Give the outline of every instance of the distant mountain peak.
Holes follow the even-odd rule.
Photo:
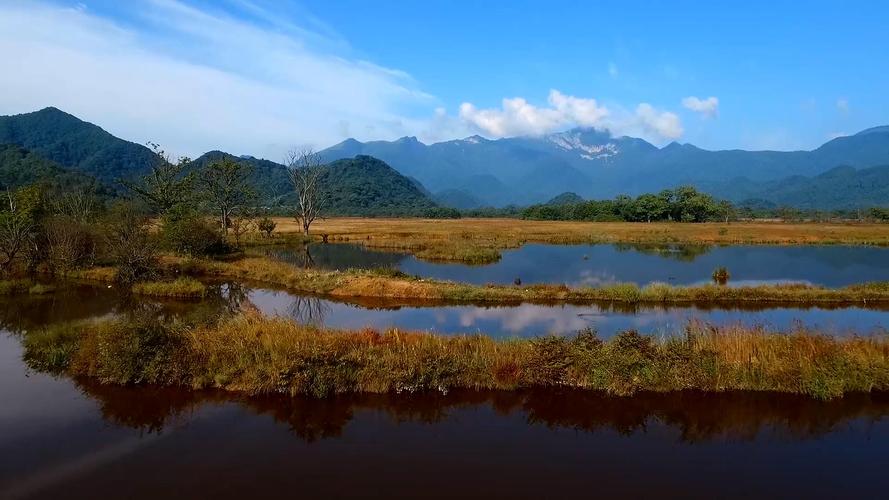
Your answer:
[[[574,129],[564,132],[551,134],[545,138],[560,148],[567,151],[571,151],[579,153],[580,157],[587,160],[603,160],[618,155],[620,152],[618,145],[611,141],[611,135],[606,132],[600,132],[593,129]]]
[[[878,126],[866,129],[855,134],[857,136],[880,133],[881,134],[885,133],[889,133],[889,125],[885,125],[881,126]]]
[[[481,136],[476,134],[476,135],[469,136],[461,140],[463,141],[461,142],[465,142],[473,144],[477,144],[485,142],[489,142],[489,140]]]

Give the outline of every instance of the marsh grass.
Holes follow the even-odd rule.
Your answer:
[[[571,387],[627,396],[642,391],[767,391],[800,394],[827,400],[851,392],[889,391],[889,342],[888,338],[831,337],[812,332],[781,333],[740,327],[716,328],[692,322],[683,336],[655,338],[627,330],[606,342],[587,329],[572,338],[551,336],[529,339],[496,340],[482,335],[448,337],[418,332],[363,330],[341,331],[302,325],[290,320],[247,313],[210,324],[194,325],[168,324],[153,320],[115,319],[89,323],[74,323],[32,332],[24,340],[26,360],[32,368],[98,378],[103,383],[123,384],[146,383],[220,389],[257,394],[275,393],[322,396],[338,393],[376,393],[478,389],[510,390],[539,387]]]
[[[889,225],[866,223],[786,223],[764,222],[706,223],[647,223],[542,221],[512,219],[442,219],[331,218],[316,222],[312,229],[317,235],[328,234],[330,242],[349,242],[375,248],[407,251],[424,260],[462,262],[472,264],[492,263],[500,259],[500,251],[521,246],[526,243],[571,244],[599,243],[672,244],[755,244],[788,245],[817,244],[889,245]],[[277,231],[285,235],[299,234],[302,230],[292,219],[276,217]]]
[[[187,273],[192,275],[264,282],[296,291],[342,298],[381,298],[423,300],[445,302],[505,303],[562,301],[569,302],[610,301],[630,304],[641,303],[805,303],[809,304],[889,302],[889,283],[881,282],[859,284],[840,288],[830,288],[801,284],[782,284],[741,287],[729,287],[712,284],[686,287],[655,283],[640,287],[631,283],[619,283],[595,287],[570,287],[563,285],[473,285],[418,278],[391,269],[371,270],[330,271],[298,268],[269,258],[249,255],[234,261],[187,260]],[[162,260],[168,271],[186,274],[186,268],[181,266],[183,260],[170,257]]]
[[[189,298],[200,298],[205,296],[207,292],[207,286],[193,278],[181,277],[171,281],[160,281],[142,282],[134,284],[131,289],[134,294],[162,297]]]

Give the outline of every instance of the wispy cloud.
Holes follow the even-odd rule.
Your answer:
[[[295,143],[325,146],[342,138],[343,130],[360,137],[393,138],[423,126],[436,100],[423,92],[407,73],[347,56],[330,48],[343,48],[341,39],[292,24],[272,26],[205,10],[174,0],[154,0],[134,5],[139,22],[126,24],[91,13],[89,9],[64,7],[38,2],[0,4],[0,51],[12,55],[0,76],[0,114],[23,112],[54,105],[102,125],[117,135],[136,141],[153,140],[178,153],[195,155],[216,147],[275,159]],[[274,17],[251,2],[242,2],[257,17]]]

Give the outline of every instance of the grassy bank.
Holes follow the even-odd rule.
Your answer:
[[[315,222],[311,231],[318,239],[325,233],[331,242],[351,242],[375,248],[409,251],[421,259],[473,263],[489,263],[499,259],[501,250],[520,246],[526,243],[576,244],[593,243],[673,244],[777,244],[781,245],[818,244],[889,245],[889,224],[861,223],[789,223],[745,222],[721,223],[666,223],[586,222],[537,221],[514,219],[463,219],[451,220],[429,219],[331,218]],[[292,218],[276,218],[277,229],[280,239],[302,230]]]
[[[889,283],[881,282],[860,284],[839,288],[826,288],[801,284],[731,287],[712,285],[683,287],[657,283],[641,287],[634,284],[616,284],[597,287],[570,287],[563,285],[510,286],[506,285],[475,285],[422,279],[405,275],[397,271],[349,271],[343,272],[302,269],[264,257],[247,256],[233,261],[187,260],[171,257],[165,258],[162,263],[168,271],[186,275],[245,280],[270,284],[298,292],[342,298],[379,298],[420,300],[446,302],[501,303],[538,302],[569,302],[612,301],[630,304],[641,303],[681,304],[694,303],[727,303],[866,304],[870,302],[889,302]]]
[[[692,323],[684,336],[660,340],[628,331],[604,342],[587,330],[572,338],[558,337],[499,341],[483,336],[446,337],[414,332],[338,331],[300,325],[292,321],[246,314],[221,320],[218,324],[161,324],[156,319],[136,318],[59,325],[28,333],[24,339],[26,361],[34,369],[94,378],[105,384],[142,383],[220,389],[257,394],[277,393],[322,396],[337,393],[376,393],[460,389],[488,389],[509,390],[540,387],[571,387],[625,396],[640,391],[666,392],[683,390],[720,391],[768,391],[799,394],[825,399],[851,392],[889,391],[889,341],[885,338],[836,338],[810,333],[784,334],[740,328],[713,329]]]
[[[206,285],[192,278],[187,278],[181,277],[171,281],[160,281],[142,282],[134,284],[131,289],[133,293],[141,295],[160,297],[186,298],[200,298],[205,296],[207,291]]]

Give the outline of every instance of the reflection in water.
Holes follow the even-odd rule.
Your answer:
[[[148,311],[161,316],[206,319],[245,309],[255,309],[265,314],[289,317],[306,324],[345,329],[375,328],[429,331],[441,334],[482,333],[496,337],[527,337],[551,334],[570,335],[583,328],[594,328],[604,339],[628,328],[655,335],[674,335],[683,332],[689,321],[694,320],[720,325],[737,324],[753,327],[760,326],[780,331],[808,329],[836,335],[857,334],[864,335],[886,333],[886,306],[852,307],[833,306],[803,307],[772,307],[753,304],[731,307],[703,304],[676,307],[605,302],[555,305],[528,304],[499,306],[412,303],[408,301],[368,300],[359,305],[229,282],[209,284],[207,297],[199,301],[163,300],[129,296],[114,289],[88,286],[61,286],[58,292],[43,296],[0,297],[0,325],[11,331],[26,330],[55,321],[68,321],[138,311]]]
[[[802,396],[762,393],[645,393],[630,397],[617,397],[579,390],[541,389],[530,391],[457,391],[446,394],[421,393],[408,396],[391,394],[343,395],[320,399],[284,396],[253,397],[210,391],[203,392],[166,388],[140,388],[101,385],[88,381],[78,381],[77,386],[84,394],[97,401],[103,417],[108,422],[149,432],[160,432],[168,424],[187,417],[206,404],[235,403],[259,415],[270,415],[278,422],[286,425],[295,436],[306,441],[341,437],[349,424],[367,410],[383,413],[397,423],[413,422],[435,424],[448,421],[467,408],[488,406],[501,416],[520,415],[527,424],[589,432],[610,430],[626,436],[644,432],[655,421],[677,429],[679,441],[686,443],[717,441],[752,441],[770,434],[793,440],[817,439],[847,425],[853,420],[875,422],[889,416],[889,394],[854,394],[835,401],[819,401]]]
[[[503,251],[500,261],[487,265],[473,266],[456,263],[434,263],[422,261],[405,254],[368,249],[354,244],[314,244],[307,247],[269,248],[264,251],[271,257],[302,267],[308,266],[329,269],[392,267],[411,275],[483,285],[488,283],[513,284],[518,277],[523,284],[550,283],[580,286],[597,286],[619,282],[647,283],[660,282],[681,285],[710,283],[713,271],[721,266],[727,268],[731,275],[729,286],[787,282],[810,283],[834,287],[869,281],[889,281],[889,249],[879,247],[826,245],[820,246],[783,246],[751,245],[721,246],[691,245],[632,245],[628,244],[558,245],[526,244],[520,248]]]

